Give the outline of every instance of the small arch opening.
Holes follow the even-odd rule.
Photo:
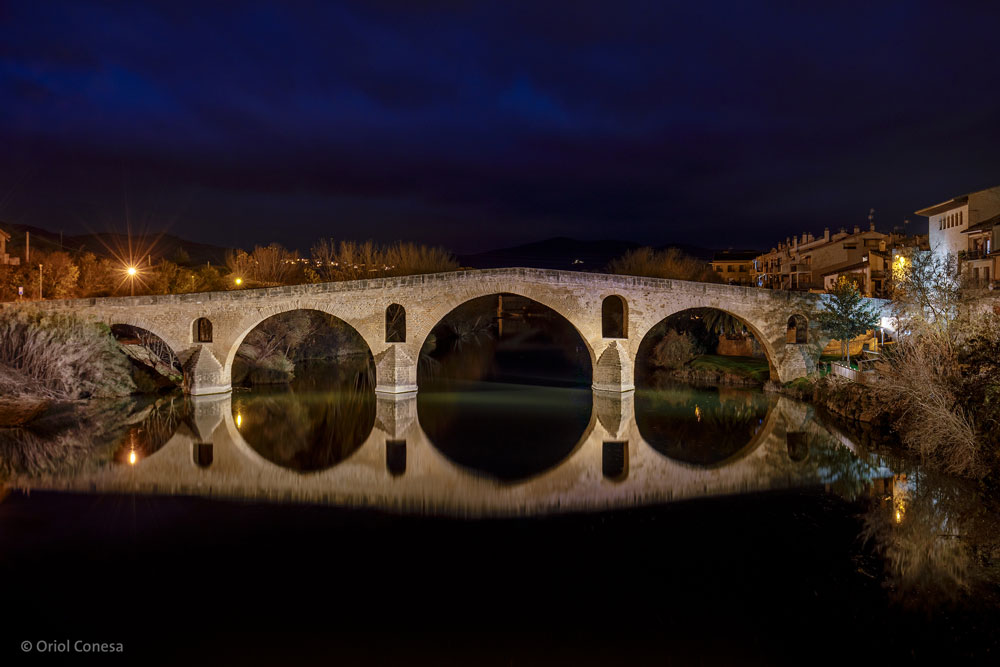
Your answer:
[[[194,341],[200,343],[212,343],[213,329],[211,321],[208,318],[202,317],[196,320],[194,324]]]
[[[628,441],[604,441],[602,448],[602,475],[612,481],[622,481],[627,477],[628,471]]]
[[[207,468],[212,464],[214,457],[214,453],[213,444],[209,443],[195,443],[193,454],[193,458],[196,465],[201,468]]]
[[[807,339],[808,323],[805,317],[801,315],[792,315],[788,320],[786,334],[786,343],[791,344],[807,344]]]
[[[616,338],[623,339],[628,337],[627,326],[627,305],[625,301],[622,297],[616,295],[612,295],[605,298],[602,303],[602,336],[605,338]]]
[[[385,342],[390,343],[404,343],[406,340],[406,316],[404,307],[398,304],[392,304],[386,308],[385,321]]]
[[[808,457],[810,448],[809,443],[809,434],[805,432],[788,432],[786,435],[786,444],[789,457],[793,462],[802,462]]]
[[[386,467],[391,476],[400,476],[404,474],[406,469],[406,440],[386,440]]]

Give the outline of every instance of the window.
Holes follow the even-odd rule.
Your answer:
[[[805,344],[807,340],[808,323],[805,317],[801,315],[793,315],[788,319],[786,333],[786,343],[791,344]]]
[[[716,272],[723,272],[723,269],[721,265],[719,265],[715,267]]]
[[[194,335],[195,342],[202,343],[208,343],[212,342],[212,324],[208,318],[200,318],[195,321],[194,330],[195,328]]]
[[[734,265],[730,264],[731,265],[727,265],[727,272],[731,273],[735,271],[735,269]]]
[[[405,473],[406,467],[406,440],[386,440],[386,466],[391,476],[399,476]]]
[[[213,451],[213,445],[210,443],[196,443],[194,446],[193,456],[195,464],[199,467],[204,468],[208,467],[212,464],[214,456]]]
[[[401,343],[406,341],[406,325],[405,310],[400,304],[392,304],[386,308],[385,323],[385,341],[388,343]]]
[[[627,477],[628,469],[628,441],[604,441],[602,449],[602,470],[603,476],[613,481],[619,481],[623,480]]]
[[[602,334],[604,338],[627,338],[627,309],[625,300],[621,297],[616,295],[612,295],[605,298],[602,303]]]

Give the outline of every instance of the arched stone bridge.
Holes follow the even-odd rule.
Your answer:
[[[707,307],[720,309],[742,320],[764,348],[773,380],[786,382],[810,373],[828,339],[823,337],[813,318],[824,295],[641,277],[520,268],[507,268],[220,292],[156,296],[98,298],[42,302],[40,308],[71,311],[112,325],[125,324],[140,327],[158,335],[175,351],[184,368],[186,392],[196,395],[230,392],[231,371],[236,352],[246,335],[266,318],[297,309],[318,310],[337,317],[353,327],[364,338],[376,362],[377,393],[402,394],[417,391],[416,359],[430,331],[453,309],[477,297],[508,293],[526,297],[554,310],[574,326],[587,346],[593,370],[594,389],[618,392],[633,390],[633,368],[641,341],[655,324],[684,309]],[[403,331],[389,331],[386,314],[405,317]],[[798,336],[788,330],[798,322]]]

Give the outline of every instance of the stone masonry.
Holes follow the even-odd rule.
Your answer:
[[[41,302],[34,307],[72,311],[110,325],[125,324],[141,327],[159,336],[175,351],[184,369],[184,390],[193,395],[229,392],[233,360],[244,337],[267,317],[298,309],[313,309],[333,315],[356,329],[370,348],[376,364],[378,394],[403,394],[417,391],[416,359],[428,334],[451,310],[474,298],[509,292],[531,299],[556,311],[573,325],[588,348],[593,370],[593,388],[598,391],[623,392],[632,390],[635,359],[644,336],[661,320],[686,308],[709,307],[723,310],[742,320],[765,349],[772,379],[784,383],[812,372],[826,342],[815,324],[815,314],[825,295],[639,277],[521,268],[505,268],[246,290],[159,296],[97,298]],[[602,334],[602,301],[609,296],[619,296],[626,302],[626,338],[604,338]],[[385,342],[385,313],[392,303],[406,308],[405,342]],[[787,323],[792,315],[803,315],[809,323],[806,344],[786,343]],[[199,343],[196,322],[201,317],[211,321],[212,341]]]

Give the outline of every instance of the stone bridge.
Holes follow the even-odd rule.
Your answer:
[[[740,319],[761,343],[769,362],[771,380],[786,382],[810,373],[828,339],[823,337],[813,317],[824,295],[641,277],[521,268],[505,268],[220,292],[154,296],[98,298],[40,302],[39,308],[70,311],[111,325],[124,324],[139,327],[157,335],[171,347],[183,365],[185,390],[193,396],[231,391],[231,370],[237,350],[247,334],[268,317],[298,309],[312,309],[333,315],[354,328],[367,343],[375,361],[378,394],[406,394],[417,390],[416,360],[429,333],[451,310],[477,297],[508,293],[523,296],[550,308],[574,326],[589,352],[595,390],[622,392],[633,390],[633,369],[640,344],[651,328],[666,318],[685,309],[710,307],[724,311]],[[388,314],[405,325],[389,332]]]
[[[646,441],[635,418],[634,392],[610,393],[595,391],[590,421],[572,452],[555,466],[524,480],[501,482],[455,463],[439,451],[420,425],[416,394],[378,396],[374,426],[364,443],[346,459],[324,470],[300,472],[282,467],[262,457],[243,437],[230,394],[192,397],[192,413],[161,448],[130,463],[123,461],[64,475],[12,478],[11,487],[41,491],[160,494],[377,508],[394,512],[467,516],[509,516],[606,509],[829,483],[838,474],[822,451],[846,445],[853,450],[853,443],[819,423],[808,405],[777,396],[759,430],[746,445],[723,462],[699,466],[668,458]],[[874,466],[865,474],[882,478],[889,473]]]

